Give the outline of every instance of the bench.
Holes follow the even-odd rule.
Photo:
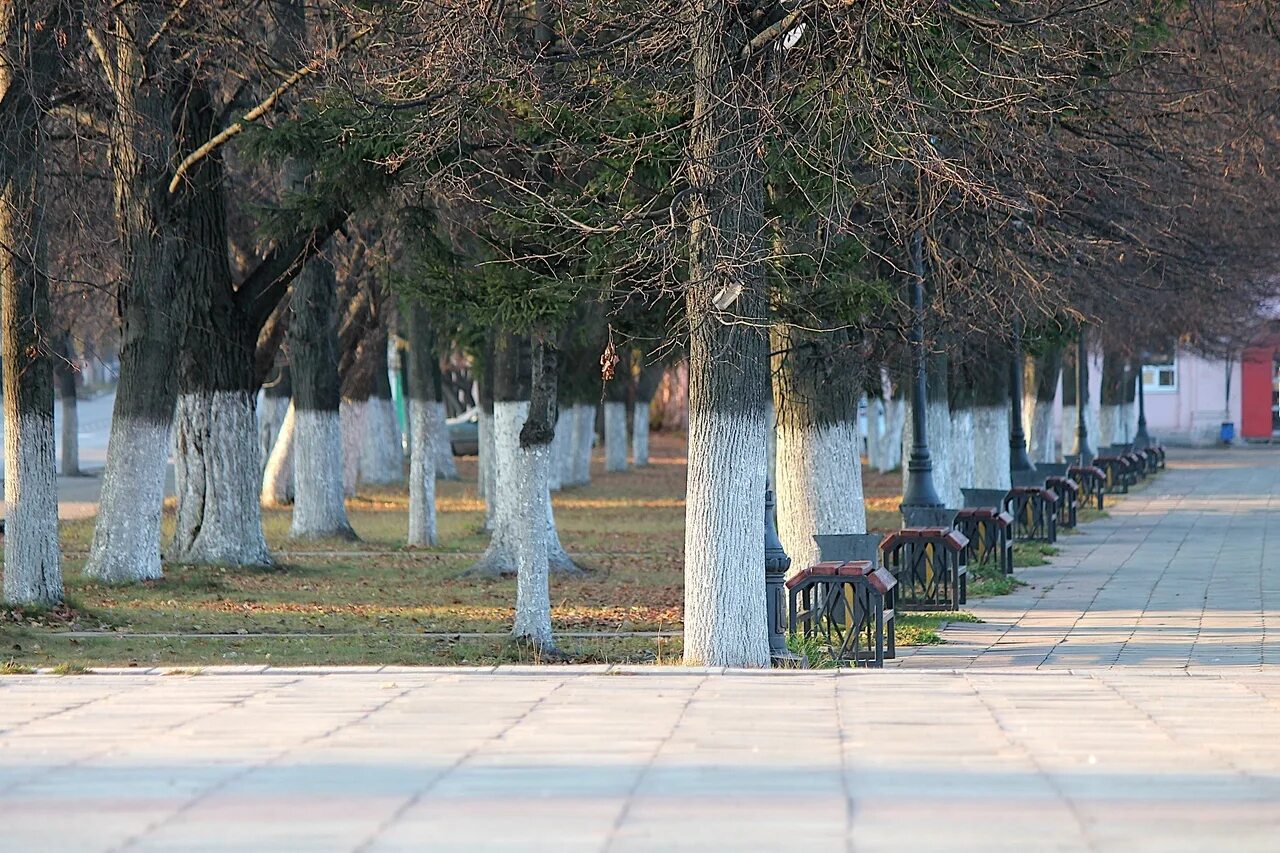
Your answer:
[[[967,579],[966,554],[969,540],[954,528],[930,527],[926,528],[904,528],[888,535],[881,545],[884,566],[898,581],[892,595],[892,609],[929,611],[958,609],[967,600]]]
[[[1013,573],[1013,517],[998,507],[967,507],[956,511],[952,526],[966,537],[969,543],[966,555],[966,566],[972,566],[991,564],[996,566],[1006,575]]]
[[[1104,472],[1105,488],[1106,493],[1113,493],[1127,494],[1131,486],[1136,485],[1137,475],[1134,464],[1128,457],[1115,455],[1094,457],[1093,466]]]
[[[793,636],[798,633],[805,638],[821,638],[836,660],[878,668],[883,666],[886,656],[894,657],[893,609],[889,604],[896,581],[890,572],[871,561],[833,561],[820,562],[797,573],[787,580],[789,629]],[[886,632],[886,616],[891,629]],[[890,638],[886,650],[886,635]]]
[[[1045,479],[1045,487],[1055,493],[1058,499],[1058,526],[1069,529],[1076,527],[1078,519],[1078,510],[1080,487],[1075,481],[1068,477],[1062,476],[1050,476]]]
[[[1042,486],[1027,486],[1012,488],[1006,496],[1002,508],[1014,518],[1014,539],[1044,541],[1050,543],[1056,542],[1057,530],[1058,499],[1055,492]]]
[[[1098,511],[1104,510],[1104,498],[1106,490],[1106,473],[1096,466],[1072,466],[1068,468],[1068,476],[1079,486],[1081,498],[1086,502],[1094,502]]]

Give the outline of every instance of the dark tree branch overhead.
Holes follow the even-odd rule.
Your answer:
[[[323,224],[276,244],[245,279],[235,293],[235,300],[260,330],[287,292],[291,282],[306,261],[318,253],[323,245],[346,221],[349,214],[347,210],[341,209],[331,214]]]

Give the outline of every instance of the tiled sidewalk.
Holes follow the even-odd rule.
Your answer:
[[[556,668],[536,674],[427,671],[369,674],[24,677],[0,679],[0,849],[19,851],[795,850],[1274,850],[1280,821],[1280,672],[1249,672],[1237,677],[1115,670],[1088,673],[863,671],[857,672],[601,675]]]
[[[982,624],[953,624],[944,634],[946,645],[919,649],[901,662],[902,666],[1075,668],[1116,666],[1235,668],[1280,662],[1280,450],[1249,448],[1227,451],[1175,452],[1173,466],[1147,485],[1108,508],[1111,517],[1084,526],[1080,534],[1059,537],[1060,554],[1048,566],[1019,570],[1016,576],[1030,584],[1009,596],[976,602],[966,608],[986,621]]]
[[[1276,559],[1270,507],[1280,483],[1280,452],[1192,456],[1067,545],[1053,566],[1026,572],[1034,586],[977,608],[989,622],[948,631],[952,645],[927,650],[883,671],[718,672],[657,668],[342,669],[302,671],[211,668],[201,675],[120,674],[0,677],[0,851],[460,851],[841,850],[846,851],[1275,850],[1280,832],[1280,667],[1273,667],[1265,630],[1274,616]]]

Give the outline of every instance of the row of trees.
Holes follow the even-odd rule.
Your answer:
[[[839,2],[832,0],[545,0],[475,3],[121,0],[105,8],[72,0],[13,0],[0,13],[0,108],[7,494],[5,598],[47,603],[61,596],[53,459],[51,293],[88,281],[85,299],[113,296],[120,328],[120,378],[99,516],[86,572],[109,583],[160,577],[164,456],[173,435],[178,485],[177,531],[164,554],[171,562],[268,563],[259,510],[265,461],[270,499],[293,499],[293,536],[352,536],[343,502],[343,436],[386,427],[342,421],[343,381],[364,371],[381,385],[390,316],[409,342],[411,543],[431,544],[445,353],[464,352],[478,379],[492,544],[474,571],[517,573],[516,638],[553,653],[547,574],[574,568],[556,536],[548,488],[581,468],[551,461],[582,454],[593,404],[604,397],[608,466],[618,467],[622,374],[649,400],[661,361],[678,353],[688,364],[685,654],[690,663],[766,665],[763,494],[774,418],[781,532],[797,560],[809,557],[811,533],[863,530],[856,413],[861,396],[881,397],[893,413],[908,373],[906,287],[921,281],[928,291],[929,427],[943,494],[1006,468],[1011,331],[1017,327],[1035,358],[1034,388],[1056,387],[1064,347],[1084,325],[1102,329],[1106,350],[1125,365],[1149,346],[1223,347],[1271,291],[1277,138],[1276,20],[1268,2]],[[281,388],[283,347],[290,403],[274,406],[261,440],[256,399],[264,381]]]

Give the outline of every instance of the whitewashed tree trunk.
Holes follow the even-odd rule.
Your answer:
[[[263,475],[261,491],[261,502],[263,506],[280,506],[292,504],[294,500],[294,451],[296,427],[296,412],[294,404],[291,400],[287,405],[284,417],[278,428]]]
[[[947,502],[947,506],[953,508],[963,506],[963,488],[976,488],[975,483],[977,479],[976,467],[981,464],[972,452],[976,427],[975,410],[971,408],[951,409],[951,417],[949,451],[947,458],[948,464],[948,482],[954,484],[953,497],[955,492],[960,492],[960,502],[956,503]]]
[[[561,407],[558,412],[555,428],[555,435],[551,444],[551,457],[548,477],[549,487],[552,492],[561,490],[565,484],[566,460],[570,458],[570,452],[572,440],[572,409],[568,407]]]
[[[651,402],[637,400],[633,413],[632,446],[632,455],[633,463],[636,467],[649,466],[649,429],[651,410]]]
[[[435,443],[435,476],[443,480],[458,481],[460,477],[454,456],[448,428],[446,404],[442,401],[431,402],[430,415],[433,421],[431,430]]]
[[[4,496],[7,508],[5,521],[3,601],[15,604],[50,604],[63,600],[63,585],[59,542],[54,423],[51,406],[49,412],[20,411],[21,393],[11,386],[5,397],[5,473]]]
[[[583,404],[575,406],[575,421],[573,435],[573,474],[572,485],[586,485],[590,483],[590,466],[592,451],[595,439],[595,422],[596,406]]]
[[[289,536],[296,539],[356,538],[346,514],[344,498],[342,422],[340,415],[330,409],[300,410],[295,413],[295,447],[294,460],[295,502]]]
[[[95,525],[89,557],[84,570],[85,575],[107,583],[123,583],[161,578],[160,533],[169,443],[170,424],[148,419],[114,415],[100,497],[98,521]]]
[[[344,495],[349,498],[355,495],[361,478],[362,446],[361,436],[365,427],[365,412],[367,401],[342,399],[339,408],[339,415],[342,452],[341,459],[342,482]]]
[[[886,416],[887,420],[885,442],[884,441],[885,454],[883,474],[903,465],[903,451],[904,443],[902,438],[906,420],[906,406],[904,401],[900,399],[892,399],[888,401]]]
[[[357,437],[360,449],[359,476],[360,482],[375,485],[390,485],[404,482],[404,455],[401,435],[393,401],[389,398],[374,395],[364,404],[363,428]]]
[[[829,424],[797,426],[784,419],[777,428],[777,519],[779,536],[787,553],[792,558],[792,569],[798,571],[819,561],[819,550],[813,539],[814,534],[866,533],[866,520],[856,422],[843,421]]]
[[[260,393],[258,397],[258,437],[260,453],[264,468],[263,474],[265,477],[265,468],[269,463],[281,432],[281,428],[287,418],[292,402],[291,397]]]
[[[1008,490],[1011,486],[1010,459],[1010,426],[1011,414],[1008,406],[977,406],[972,409],[973,427],[971,450],[974,466],[973,488]]]
[[[486,505],[484,527],[485,531],[493,531],[496,521],[497,499],[497,453],[492,414],[482,410],[479,415],[478,428],[479,467],[478,493],[484,497]]]
[[[178,402],[175,425],[176,455],[181,461],[176,532],[168,548],[167,558],[176,562],[234,565],[271,565],[273,561],[263,535],[259,497],[261,472],[254,396],[246,391],[216,391],[181,394]]]
[[[551,456],[549,444],[537,444],[524,448],[519,446],[519,432],[530,407],[527,403],[495,403],[495,421],[501,421],[516,415],[514,453],[503,457],[511,466],[511,482],[516,492],[508,503],[507,516],[514,527],[513,552],[517,581],[516,609],[512,633],[514,637],[539,649],[554,648],[550,619],[548,540],[549,494],[547,479]],[[504,436],[507,426],[499,426],[499,434]]]
[[[495,576],[515,573],[517,569],[517,538],[529,534],[529,518],[537,518],[543,562],[546,562],[546,510],[542,503],[547,492],[545,478],[540,483],[542,497],[533,494],[529,479],[537,474],[532,460],[520,457],[519,434],[528,413],[529,401],[509,402],[495,402],[492,418],[493,478],[488,500],[493,509],[490,540],[484,554],[466,572],[470,575]],[[530,504],[536,507],[537,516],[529,516]]]
[[[1099,407],[1098,424],[1098,431],[1090,434],[1097,435],[1095,451],[1104,452],[1109,445],[1121,442],[1122,422],[1121,405],[1105,404]]]
[[[605,401],[604,408],[606,471],[611,472],[625,471],[628,467],[627,461],[628,447],[626,408],[625,402]]]
[[[1034,404],[1030,434],[1032,461],[1037,464],[1044,463],[1052,464],[1058,462],[1058,450],[1054,432],[1054,402],[1039,401]]]
[[[685,559],[686,563],[686,603],[685,660],[705,665],[767,666],[770,659],[765,627],[766,607],[763,583],[741,583],[740,576],[763,564],[764,509],[767,422],[763,412],[710,415],[699,413],[691,405],[689,415],[689,466],[686,505]]]
[[[438,450],[437,422],[434,416],[435,402],[410,398],[409,403],[410,442],[409,508],[408,513],[408,544],[412,546],[433,546],[438,544],[437,525],[435,502],[435,482],[437,474]]]
[[[867,428],[867,465],[874,470],[880,470],[884,451],[883,445],[885,434],[883,419],[883,404],[879,399],[873,398],[867,400],[866,414]]]

